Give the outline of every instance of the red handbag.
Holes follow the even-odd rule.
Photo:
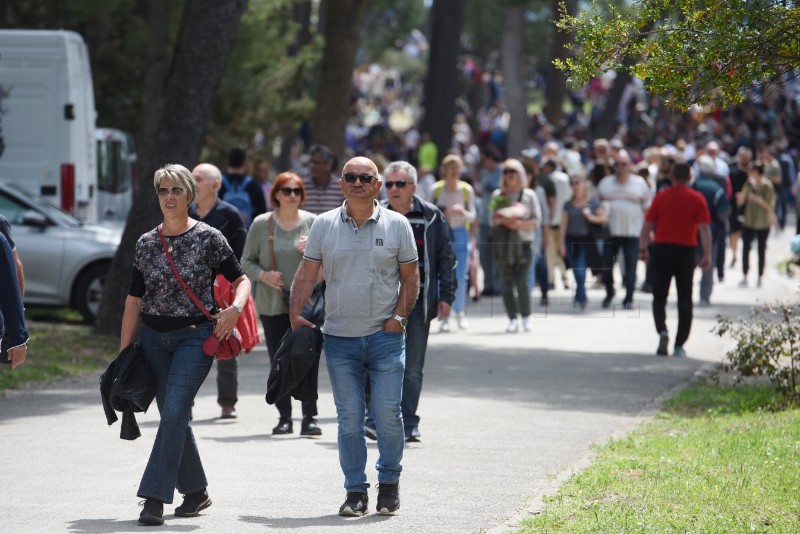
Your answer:
[[[229,360],[235,358],[241,353],[242,348],[241,337],[235,326],[231,334],[228,338],[221,341],[212,334],[204,342],[202,346],[203,354],[209,357],[215,357],[219,360]],[[169,251],[166,241],[163,234],[161,223],[158,227],[158,233],[168,260],[177,279],[181,284],[188,295],[195,303],[209,320],[216,326],[216,322],[211,315],[181,277]]]

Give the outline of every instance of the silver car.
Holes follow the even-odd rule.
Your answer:
[[[54,306],[67,306],[78,310],[89,324],[94,322],[99,306],[106,273],[120,242],[122,233],[121,228],[85,225],[70,215],[14,185],[0,180],[0,211],[9,221],[16,248],[24,267],[25,277],[25,291],[24,300],[26,304]]]

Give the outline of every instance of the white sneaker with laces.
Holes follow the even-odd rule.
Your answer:
[[[458,328],[463,330],[468,328],[468,323],[467,319],[463,313],[456,316],[456,321]]]
[[[526,332],[530,332],[532,329],[532,324],[530,318],[531,317],[523,317],[522,322],[523,330]]]
[[[518,326],[519,328],[518,322],[516,318],[512,319],[510,319],[507,327],[506,330],[507,333],[513,333],[518,331]]]

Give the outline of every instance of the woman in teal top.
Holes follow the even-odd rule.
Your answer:
[[[299,209],[306,197],[302,179],[296,173],[286,172],[276,176],[270,195],[271,205],[277,207],[274,211],[257,216],[248,231],[241,263],[246,274],[256,285],[255,304],[263,325],[269,356],[273,359],[284,335],[290,328],[288,309],[283,299],[283,289],[288,290],[302,259],[308,233],[316,216],[309,212]],[[291,397],[287,396],[275,402],[281,419],[271,433],[280,435],[293,433]],[[321,430],[316,423],[317,407],[315,401],[302,402],[303,419],[300,434],[304,436],[320,436]],[[272,251],[270,245],[270,235],[272,235]]]

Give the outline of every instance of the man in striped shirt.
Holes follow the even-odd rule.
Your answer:
[[[310,148],[309,175],[303,179],[306,196],[302,209],[318,215],[327,211],[340,207],[345,200],[338,182],[338,178],[332,174],[335,166],[335,154],[325,145],[315,145]]]

